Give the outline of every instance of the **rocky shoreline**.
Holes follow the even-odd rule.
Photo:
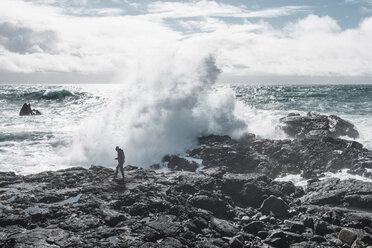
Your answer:
[[[199,147],[188,152],[188,156],[203,160],[203,169],[192,160],[178,156],[166,156],[161,164],[153,165],[154,169],[166,166],[171,172],[161,173],[132,166],[125,166],[126,187],[112,179],[114,170],[96,165],[88,169],[78,167],[57,171],[50,171],[24,176],[9,172],[0,172],[0,247],[230,247],[234,248],[259,247],[372,247],[372,183],[368,180],[343,180],[332,178],[320,180],[323,174],[347,168],[349,173],[371,178],[372,152],[366,149],[359,143],[334,137],[314,135],[288,140],[276,140],[258,139],[250,133],[237,140],[224,136],[211,135],[199,139]],[[307,188],[297,187],[291,182],[278,181],[273,179],[286,173],[299,174],[308,179]]]
[[[277,182],[264,175],[255,173],[245,174],[230,173],[216,168],[206,169],[198,173],[179,171],[163,174],[130,166],[126,167],[126,187],[110,179],[114,171],[100,166],[93,166],[89,169],[74,168],[25,176],[20,176],[13,173],[0,173],[1,194],[0,221],[0,247],[192,247],[367,247],[372,244],[372,184],[354,180],[341,181],[334,179],[310,182],[305,191],[300,187],[296,187],[290,182]]]

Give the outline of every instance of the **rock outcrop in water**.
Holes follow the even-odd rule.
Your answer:
[[[33,109],[32,109],[30,104],[24,103],[21,109],[19,114],[20,116],[33,115],[41,115],[41,112],[39,110]]]
[[[189,156],[202,159],[204,168],[225,168],[226,171],[236,173],[261,173],[273,178],[287,173],[292,174],[300,174],[306,178],[315,178],[322,175],[325,172],[336,172],[342,169],[349,169],[349,173],[356,174],[367,177],[371,177],[372,165],[372,152],[366,149],[358,142],[332,138],[330,137],[318,139],[284,140],[278,140],[258,139],[252,134],[247,134],[237,141],[227,136],[218,136],[214,135],[203,137],[199,139],[199,147],[189,152]]]
[[[126,167],[126,188],[108,179],[115,171],[102,167],[94,166],[89,169],[74,168],[53,172],[46,172],[26,176],[22,176],[11,173],[0,173],[0,247],[176,247],[345,247],[366,247],[372,244],[372,205],[368,203],[372,196],[372,184],[359,181],[344,181],[340,190],[332,186],[337,182],[315,181],[310,184],[307,192],[289,182],[276,182],[261,174],[239,174],[227,172],[218,168],[206,169],[199,173],[177,171],[166,174],[159,174],[130,166]],[[352,207],[354,202],[365,202],[365,205],[357,205],[361,210],[354,210],[341,204],[349,203]],[[322,190],[330,194],[320,194]],[[351,193],[354,188],[361,188]]]
[[[359,133],[353,124],[337,116],[333,115],[327,116],[309,112],[306,117],[299,114],[294,113],[290,114],[286,117],[281,118],[279,128],[283,130],[285,133],[291,137],[302,139],[305,138],[319,138],[330,137],[337,138],[343,136],[347,136],[353,138],[359,138]]]

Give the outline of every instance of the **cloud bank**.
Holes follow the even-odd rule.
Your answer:
[[[218,3],[214,1],[174,2],[155,2],[148,4],[136,4],[137,13],[128,13],[125,9],[105,8],[83,8],[88,2],[82,2],[76,8],[69,7],[68,12],[64,4],[56,5],[56,1],[44,1],[28,2],[20,0],[1,0],[0,5],[0,73],[4,82],[9,74],[25,75],[49,73],[64,74],[69,81],[72,75],[110,75],[109,82],[125,81],[127,75],[143,75],[141,64],[166,51],[180,46],[186,42],[192,45],[193,53],[201,52],[214,54],[218,68],[222,69],[222,75],[241,77],[274,76],[355,77],[372,77],[372,54],[367,51],[372,51],[372,17],[364,18],[358,26],[352,29],[342,29],[335,20],[328,16],[310,14],[287,23],[284,28],[276,29],[267,22],[267,18],[292,15],[299,12],[304,13],[310,11],[308,6],[285,6],[278,8],[259,10],[251,10],[245,6]],[[102,82],[102,77],[96,76]]]

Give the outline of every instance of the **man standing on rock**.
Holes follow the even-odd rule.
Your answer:
[[[122,176],[123,184],[125,183],[124,180],[124,171],[123,167],[125,160],[125,158],[124,151],[117,146],[116,146],[115,150],[116,150],[118,155],[116,156],[118,157],[114,159],[117,160],[118,160],[118,164],[116,168],[116,172],[115,173],[114,178],[115,180],[118,174],[118,170],[120,169]]]

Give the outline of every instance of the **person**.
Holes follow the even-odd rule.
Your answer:
[[[118,170],[120,169],[122,176],[123,184],[125,183],[124,180],[124,171],[123,167],[125,160],[125,158],[124,151],[117,146],[116,146],[115,150],[117,151],[117,158],[114,159],[117,160],[118,160],[118,164],[116,168],[116,173],[115,171],[114,179],[116,178],[118,174]]]

